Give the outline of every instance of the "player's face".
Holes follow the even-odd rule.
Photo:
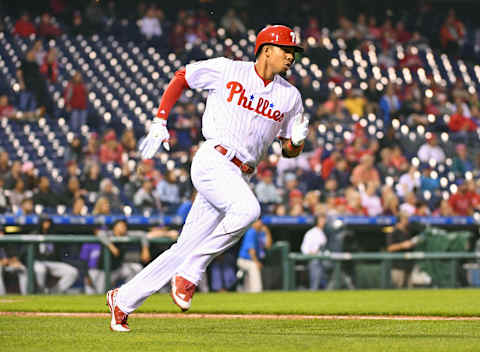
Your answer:
[[[294,57],[295,51],[293,47],[289,47],[271,46],[272,51],[270,58],[270,63],[274,73],[279,73],[286,72],[294,62]]]

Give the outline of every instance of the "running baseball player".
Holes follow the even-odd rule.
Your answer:
[[[121,332],[130,331],[127,321],[128,315],[135,311],[148,297],[156,292],[171,280],[171,296],[175,304],[183,311],[189,310],[196,287],[209,263],[218,255],[234,245],[260,215],[260,206],[247,181],[275,138],[282,140],[282,153],[284,157],[296,157],[301,153],[308,130],[308,119],[303,116],[303,103],[299,91],[281,76],[294,64],[295,51],[303,51],[302,47],[297,45],[294,31],[287,26],[277,25],[264,28],[257,35],[255,49],[256,62],[235,61],[221,57],[193,63],[176,72],[161,99],[157,115],[154,119],[148,134],[139,147],[143,159],[153,158],[162,144],[168,150],[169,133],[166,127],[169,112],[182,93],[184,89],[205,89],[209,92],[202,120],[202,133],[206,140],[199,149],[193,159],[191,169],[191,179],[198,192],[177,243],[159,256],[132,279],[119,288],[107,292],[107,304],[111,312],[110,330]]]

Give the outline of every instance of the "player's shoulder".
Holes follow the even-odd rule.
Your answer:
[[[301,98],[301,94],[297,87],[292,84],[287,80],[281,76],[277,74],[276,79],[276,83],[281,87],[290,92],[290,94],[297,96],[300,98]]]

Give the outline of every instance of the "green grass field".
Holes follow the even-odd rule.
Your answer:
[[[290,320],[218,318],[144,318],[133,313],[129,321],[133,332],[126,334],[111,333],[108,328],[108,318],[0,316],[0,351],[185,351],[370,351],[480,351],[480,320],[464,321],[431,320],[427,321],[369,320]],[[269,292],[258,294],[196,294],[190,313],[196,313],[338,315],[394,315],[462,317],[480,317],[480,290],[465,290],[355,291],[285,292]],[[107,312],[103,296],[8,296],[0,298],[0,312]],[[149,298],[138,312],[177,313],[177,309],[166,294],[158,294]]]

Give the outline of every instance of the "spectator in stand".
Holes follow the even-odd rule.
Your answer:
[[[349,170],[347,161],[342,157],[337,160],[335,167],[332,171],[330,175],[332,177],[337,181],[338,187],[338,188],[343,189],[350,185],[350,179],[351,175],[350,170]]]
[[[436,216],[440,216],[447,217],[454,216],[455,214],[449,202],[450,201],[446,199],[442,199],[438,208],[438,209],[435,210],[432,215]]]
[[[234,36],[238,36],[246,32],[246,28],[239,16],[238,17],[235,8],[229,8],[226,12],[224,16],[220,19],[220,24],[230,35]]]
[[[472,162],[468,158],[468,153],[467,148],[465,144],[457,144],[455,148],[456,152],[456,156],[453,159],[451,169],[457,176],[464,177],[466,172],[473,171],[473,166]]]
[[[264,260],[266,254],[264,249],[269,249],[272,244],[272,240],[271,233],[267,226],[259,219],[255,221],[243,237],[238,256],[237,263],[238,268],[246,273],[244,288],[246,292],[261,292],[263,288],[261,272],[263,265],[262,261]]]
[[[390,126],[392,117],[401,107],[401,103],[399,98],[396,94],[393,84],[388,84],[385,89],[385,93],[382,97],[379,102],[380,108],[383,114],[384,123],[386,127]]]
[[[343,39],[349,49],[355,49],[358,44],[357,33],[354,25],[349,19],[344,16],[340,16],[338,20],[339,28],[333,32],[333,36],[338,39]]]
[[[20,206],[16,212],[14,212],[15,217],[16,216],[21,216],[34,215],[34,204],[33,200],[30,196],[26,196],[28,197],[23,198],[21,202]]]
[[[437,136],[433,133],[427,132],[426,135],[426,143],[421,146],[418,151],[418,157],[421,162],[429,162],[432,158],[437,163],[443,163],[445,160],[445,154],[442,148],[438,144]]]
[[[60,35],[61,35],[61,30],[57,26],[53,24],[53,19],[50,15],[49,13],[43,13],[40,20],[40,23],[38,27],[38,35],[45,38],[49,40],[54,39]]]
[[[48,51],[46,55],[44,56],[44,60],[40,68],[41,73],[44,74],[47,79],[51,84],[55,84],[57,81],[58,73],[57,50],[55,47],[51,47]]]
[[[89,209],[86,204],[84,198],[79,196],[74,199],[72,208],[71,213],[72,216],[85,216],[89,213],[88,209]]]
[[[85,157],[85,167],[86,167],[91,164],[100,162],[100,156],[99,158],[100,148],[98,134],[95,132],[91,133],[90,133],[89,138],[87,138],[87,144],[85,147],[83,152]]]
[[[380,184],[380,179],[378,171],[374,167],[374,157],[368,154],[364,154],[360,160],[360,164],[355,167],[352,172],[351,181],[352,185],[357,187],[361,184],[366,184],[370,182],[374,183],[377,188]]]
[[[380,38],[382,34],[381,28],[377,25],[377,21],[375,16],[370,16],[368,20],[368,36],[369,38],[377,40],[380,39]]]
[[[113,185],[112,180],[108,178],[103,178],[100,183],[99,192],[99,197],[107,198],[109,202],[111,211],[113,213],[121,213],[123,208],[123,204],[121,200],[119,195],[119,191],[117,187]]]
[[[389,147],[384,147],[380,152],[381,160],[376,166],[380,176],[382,183],[386,183],[386,178],[389,177],[394,180],[398,179],[398,172],[393,165],[392,160],[392,151]]]
[[[185,40],[185,28],[182,23],[176,23],[170,33],[168,42],[171,49],[177,55],[181,54],[184,50],[186,41]]]
[[[100,158],[100,162],[104,164],[107,163],[112,163],[122,164],[123,146],[117,141],[117,137],[115,132],[112,128],[105,133],[104,137],[103,142],[100,147],[100,153],[99,151]]]
[[[176,170],[172,169],[167,171],[163,179],[158,182],[155,190],[153,193],[157,202],[157,209],[160,209],[164,212],[170,214],[175,212],[181,202],[179,184],[177,183],[177,179]]]
[[[259,181],[255,187],[255,193],[259,201],[263,211],[267,213],[274,214],[277,206],[281,203],[281,198],[279,190],[273,182],[273,173],[270,169],[266,169],[262,174],[258,174]]]
[[[35,120],[44,115],[45,109],[43,108],[39,108],[32,111],[21,111],[19,110],[9,103],[7,95],[0,95],[0,118],[6,117],[7,118],[22,121],[30,121]]]
[[[387,252],[406,252],[411,250],[415,246],[416,242],[411,238],[409,230],[409,217],[411,214],[403,212],[400,212],[394,231],[387,236]],[[399,288],[412,287],[411,274],[413,267],[412,262],[407,260],[392,260],[391,276],[391,280],[395,288]]]
[[[82,141],[79,135],[74,135],[67,147],[64,156],[64,160],[67,165],[70,161],[74,161],[78,164],[77,165],[82,163],[84,157]]]
[[[129,157],[135,157],[137,153],[137,142],[134,131],[132,128],[128,128],[126,129],[125,129],[121,137],[121,144],[123,148],[123,150],[127,153]]]
[[[417,198],[414,192],[410,192],[406,194],[404,202],[400,205],[399,209],[401,213],[403,212],[411,216],[411,215],[415,215],[417,211]]]
[[[36,30],[35,26],[30,20],[30,16],[28,12],[23,12],[21,16],[17,21],[15,24],[14,28],[13,33],[21,37],[28,37],[33,34],[36,34]]]
[[[362,205],[362,201],[360,193],[355,189],[352,187],[350,187],[345,190],[345,198],[346,202],[345,209],[345,213],[351,215],[361,215],[368,216],[367,209]]]
[[[67,179],[70,177],[81,177],[82,172],[80,168],[79,167],[78,163],[74,158],[66,163],[66,173]]]
[[[156,210],[156,206],[157,202],[153,193],[153,185],[151,180],[145,179],[143,182],[142,187],[134,194],[133,201],[135,206],[140,210],[150,212]]]
[[[416,166],[411,165],[409,171],[401,175],[396,186],[396,194],[401,198],[405,198],[408,193],[413,192],[420,186],[420,175]]]
[[[27,161],[23,163],[21,171],[21,177],[24,182],[24,189],[27,191],[31,191],[38,186],[38,178],[36,175],[36,170],[35,170],[33,162],[29,161]]]
[[[14,212],[20,207],[22,202],[27,196],[25,193],[24,181],[20,178],[16,180],[16,182],[14,188],[10,191],[9,196],[9,202]]]
[[[21,171],[22,165],[20,161],[16,160],[11,163],[11,168],[5,176],[5,189],[10,190],[11,190],[15,187],[18,180],[21,180]]]
[[[100,190],[100,183],[102,179],[100,172],[101,171],[99,163],[92,163],[85,168],[84,176],[82,178],[81,183],[81,187],[87,191],[87,192],[97,194]],[[96,194],[95,197],[96,199]]]
[[[455,215],[460,216],[471,216],[473,213],[472,199],[470,197],[468,190],[467,184],[464,179],[457,179],[457,191],[451,195],[449,199],[449,203]]]
[[[101,32],[104,27],[104,13],[101,1],[91,0],[85,9],[85,17],[86,21],[91,33],[96,33]]]
[[[327,242],[327,238],[324,232],[324,229],[327,219],[325,214],[318,214],[316,217],[315,226],[306,232],[303,238],[301,246],[301,252],[306,255],[313,255],[320,254],[325,249]],[[309,286],[310,290],[317,290],[321,288],[322,281],[325,281],[325,270],[323,262],[321,259],[312,259],[308,261],[309,275]]]
[[[341,156],[340,152],[338,151],[333,151],[328,157],[323,160],[322,165],[321,171],[321,175],[324,180],[327,180],[330,176],[335,167],[338,160],[340,160]]]
[[[315,39],[316,43],[321,43],[323,36],[320,28],[319,27],[318,19],[316,17],[310,16],[308,20],[308,24],[307,28],[305,28],[304,32],[304,36],[305,38],[309,38],[311,37]]]
[[[383,209],[383,214],[386,215],[391,215],[395,216],[398,214],[399,206],[399,202],[398,198],[390,185],[386,185],[382,187],[381,196],[381,201]]]
[[[367,101],[363,94],[363,91],[360,89],[352,89],[347,91],[347,96],[343,103],[344,105],[351,115],[355,115],[359,117],[365,116],[365,110],[367,106]]]
[[[0,147],[0,179],[5,180],[7,174],[11,169],[11,163],[9,155],[7,151]]]
[[[478,139],[473,132],[477,131],[477,126],[475,122],[470,118],[466,116],[464,106],[461,99],[457,99],[456,108],[456,112],[450,116],[450,120],[448,124],[449,131],[455,132],[455,135],[452,136],[452,140],[458,142],[460,141],[469,143],[471,139],[474,141]]]
[[[423,192],[428,191],[434,194],[436,190],[440,189],[440,182],[438,177],[432,175],[433,169],[430,165],[426,164],[427,165],[422,165],[421,169],[422,173],[420,177],[420,191]]]
[[[399,60],[398,65],[400,68],[407,68],[411,70],[413,72],[417,72],[417,70],[423,66],[421,59],[418,54],[418,49],[412,45],[408,45],[406,49],[406,53],[404,57],[403,58]]]
[[[64,94],[65,106],[66,110],[70,115],[70,126],[73,132],[79,132],[82,126],[87,123],[88,111],[88,91],[86,86],[83,81],[81,73],[77,71],[73,75],[72,79],[68,83],[65,89]]]
[[[144,17],[140,21],[140,31],[147,41],[153,44],[158,42],[163,33],[162,27],[159,19],[156,12],[156,8],[154,6],[150,6],[147,10]]]
[[[441,44],[446,53],[451,56],[456,57],[460,54],[460,50],[463,45],[466,32],[464,24],[457,18],[454,10],[450,9],[443,25],[440,31],[440,38]]]
[[[49,95],[45,79],[44,78],[40,71],[39,66],[36,62],[35,51],[31,48],[26,54],[25,58],[22,62],[16,73],[20,88],[20,99],[19,108],[23,111],[34,111],[37,107],[37,106],[45,110],[50,113],[52,112]]]
[[[57,244],[41,242],[37,247],[37,252],[35,256],[34,268],[38,290],[42,293],[55,293],[53,294],[65,293],[75,282],[79,274],[78,270],[71,265],[60,261],[60,246]],[[36,234],[46,235],[50,235],[54,234],[53,223],[50,218],[41,218],[38,230],[35,231]],[[51,288],[47,287],[47,275],[49,274],[59,279],[56,284]]]
[[[350,168],[352,169],[358,165],[360,161],[363,156],[368,154],[368,150],[365,148],[366,140],[364,137],[359,136],[354,139],[352,144],[345,148],[344,153],[346,159]]]
[[[404,44],[410,41],[412,37],[412,34],[408,31],[406,30],[405,25],[403,21],[399,21],[396,23],[395,30],[395,39],[398,43],[403,44]]]
[[[83,189],[80,188],[80,186],[79,179],[75,176],[71,176],[68,180],[67,187],[62,194],[59,199],[60,203],[70,208],[72,207],[74,199],[77,197],[81,196],[83,197],[87,195],[87,192]]]
[[[55,209],[59,201],[58,196],[50,186],[50,179],[46,176],[41,176],[39,181],[38,188],[34,194],[33,199],[34,203],[42,206],[46,209],[47,213],[49,209]]]
[[[81,11],[76,10],[73,13],[71,21],[71,25],[70,30],[73,35],[85,35],[90,33],[90,29],[88,25],[84,20]]]
[[[368,216],[377,216],[382,214],[383,210],[380,197],[377,195],[377,191],[378,185],[373,182],[368,182],[365,189],[362,187],[360,190],[361,199],[361,203],[362,207],[366,209]]]

